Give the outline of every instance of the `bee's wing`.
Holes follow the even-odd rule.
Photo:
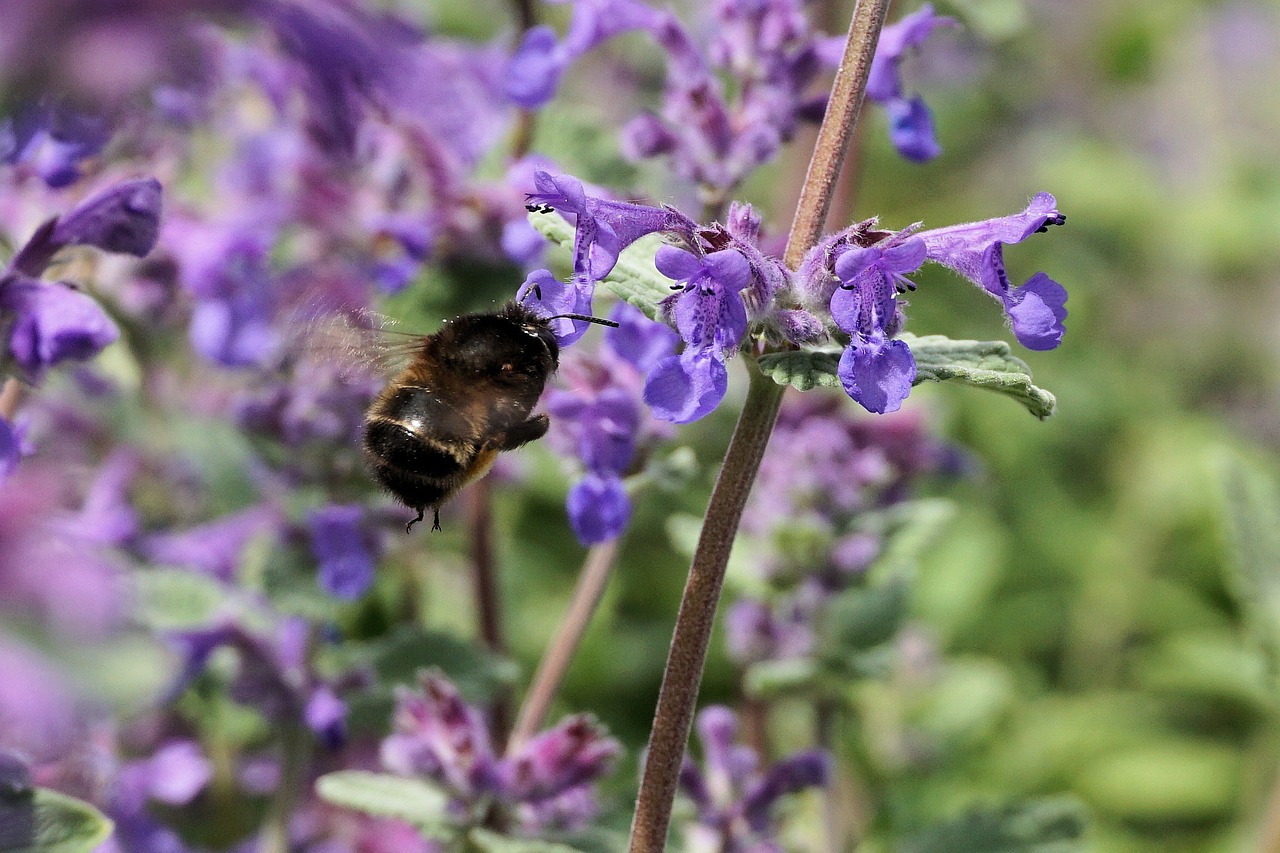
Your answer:
[[[402,369],[421,348],[424,336],[394,328],[396,321],[368,309],[355,312],[333,312],[297,319],[289,324],[292,331],[288,348],[290,357],[297,360],[314,360],[326,362],[336,366],[343,377],[352,380],[395,373]]]

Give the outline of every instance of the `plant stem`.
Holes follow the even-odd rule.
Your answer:
[[[0,418],[7,420],[12,420],[26,394],[25,386],[18,379],[10,378],[4,381],[3,387],[0,391]]]
[[[486,648],[495,655],[506,655],[506,647],[502,626],[499,587],[493,553],[491,503],[491,490],[486,476],[470,486],[470,550],[475,601],[481,638]],[[495,744],[504,743],[510,720],[509,697],[504,689],[495,699],[491,709],[491,721]]]
[[[509,756],[540,729],[545,721],[548,711],[607,586],[619,548],[619,541],[615,539],[593,546],[589,551],[575,587],[568,610],[540,663],[516,720],[506,749]]]
[[[748,356],[751,379],[747,397],[714,488],[679,609],[650,737],[648,753],[643,770],[629,848],[630,853],[660,853],[664,848],[679,773],[695,709],[697,695],[728,558],[745,503],[780,407],[784,388],[759,372]]]
[[[840,801],[839,768],[833,761],[832,776],[824,787],[822,808],[825,851],[829,853],[840,853],[845,849],[844,840],[844,824]],[[815,707],[815,730],[817,745],[832,755],[836,754],[836,728],[839,709],[831,698],[820,698]]]
[[[784,257],[785,264],[791,269],[798,268],[805,254],[821,237],[834,190],[847,150],[848,141],[853,135],[864,95],[871,64],[890,0],[858,0],[853,12],[847,43],[839,66],[797,206]]]
[[[783,388],[758,372],[752,357],[746,359],[752,382],[711,497],[677,617],[639,789],[629,848],[630,853],[661,853],[665,847],[678,777],[696,706],[697,695],[728,558],[745,503],[782,403]],[[784,256],[788,268],[795,269],[821,234],[848,140],[853,131],[889,0],[859,0],[854,10],[846,46],[800,196]]]

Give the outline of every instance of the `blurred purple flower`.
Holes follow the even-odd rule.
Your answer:
[[[923,44],[935,28],[959,26],[953,18],[935,15],[932,4],[926,3],[914,12],[883,28],[871,68],[866,91],[867,98],[884,106],[889,119],[891,140],[901,155],[909,160],[922,163],[935,157],[942,152],[934,136],[932,117],[923,99],[916,95],[907,97],[901,74],[901,64],[908,51]],[[843,51],[843,38],[839,45]]]
[[[1056,200],[1052,195],[1042,192],[1037,194],[1023,211],[1004,217],[919,232],[918,236],[926,245],[928,259],[951,269],[973,282],[1002,303],[1018,341],[1030,350],[1048,350],[1057,347],[1064,334],[1066,289],[1042,272],[1035,274],[1020,287],[1012,287],[1003,262],[1003,245],[1019,243],[1034,233],[1046,232],[1050,226],[1065,224],[1066,217],[1056,209]]]
[[[536,26],[526,32],[504,70],[504,90],[511,101],[527,109],[538,109],[554,97],[561,77],[569,64],[602,43],[626,31],[653,28],[663,14],[649,5],[633,0],[578,0],[574,3],[571,23],[564,39],[558,42],[555,31],[549,26]]]
[[[5,675],[0,680],[0,741],[6,749],[15,750],[37,763],[52,760],[65,753],[79,734],[82,725],[73,694],[66,679],[35,652],[5,637],[0,637],[0,671]]]
[[[91,358],[119,337],[117,328],[93,299],[66,283],[48,283],[12,273],[0,278],[0,314],[13,315],[5,354],[27,382],[38,384],[49,369],[65,361]]]
[[[189,568],[228,583],[234,580],[245,548],[252,539],[261,535],[278,536],[281,522],[278,511],[264,504],[222,516],[212,521],[182,530],[153,534],[143,540],[139,548],[145,556],[154,563]]]
[[[20,461],[22,453],[22,437],[17,425],[0,416],[0,485],[16,470]]]
[[[213,774],[212,764],[205,756],[198,743],[188,740],[170,742],[156,750],[151,757],[134,766],[144,776],[147,790],[151,798],[169,805],[183,805],[195,798],[211,779]]]
[[[594,472],[589,473],[570,489],[566,502],[566,509],[574,532],[580,542],[587,545],[603,542],[616,538],[626,528],[631,512],[631,503],[620,477],[615,474],[602,475]]]
[[[319,583],[324,590],[336,598],[350,601],[362,597],[374,583],[375,558],[363,527],[365,512],[359,505],[328,505],[309,513],[307,519],[311,550],[319,565]]]
[[[111,133],[107,123],[102,117],[80,112],[45,98],[35,105],[20,109],[12,116],[0,122],[0,162],[32,169],[49,186],[56,189],[67,187],[82,177],[86,161],[98,155],[109,141]]]
[[[697,812],[694,822],[685,826],[689,850],[731,853],[762,853],[778,849],[773,809],[781,798],[808,788],[826,786],[831,770],[830,756],[820,751],[801,752],[781,760],[762,773],[758,768],[759,759],[754,750],[734,743],[737,733],[737,719],[733,712],[723,706],[711,706],[700,712],[695,723],[704,756],[700,767],[687,756],[679,778],[680,790],[692,800]]]
[[[621,747],[587,716],[577,715],[530,739],[505,758],[495,757],[482,715],[463,701],[452,684],[439,673],[424,673],[420,691],[400,691],[393,734],[383,741],[381,753],[385,767],[400,774],[425,776],[443,787],[454,799],[454,810],[466,821],[484,820],[488,802],[495,801],[520,818],[524,831],[535,834],[549,826],[578,828],[596,809],[590,784],[610,769]]]

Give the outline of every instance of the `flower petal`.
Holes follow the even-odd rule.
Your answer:
[[[865,337],[857,334],[852,344],[844,351],[838,366],[838,374],[848,395],[870,412],[881,414],[898,410],[908,395],[916,374],[914,358],[906,342],[886,339],[882,336]]]
[[[566,503],[570,523],[580,542],[585,545],[595,544],[615,538],[623,532],[630,517],[631,505],[621,480],[615,476],[604,477],[591,473],[570,490]]]
[[[551,100],[554,96],[568,59],[563,50],[559,49],[556,32],[551,26],[541,25],[528,30],[504,69],[503,76],[503,91],[511,101],[527,109],[537,109]]]
[[[1006,311],[1011,321],[1014,333],[1021,344],[1029,349],[1038,351],[1054,349],[1060,343],[1065,331],[1063,322],[1068,314],[1064,304],[1067,299],[1067,292],[1063,287],[1043,272],[1038,272],[1022,286],[1010,291],[1005,300]]]
[[[896,150],[905,158],[913,162],[926,162],[938,156],[942,150],[936,139],[934,125],[931,113],[923,99],[918,95],[910,99],[894,98],[884,104],[889,123],[890,139]]]
[[[664,276],[677,282],[686,282],[696,277],[702,272],[703,266],[702,259],[692,253],[671,245],[664,245],[658,248],[654,261],[655,266]]]
[[[682,356],[671,356],[658,363],[647,379],[644,391],[644,400],[657,418],[676,423],[687,423],[700,419],[715,409],[727,391],[727,369],[722,361],[707,351],[686,351]]]

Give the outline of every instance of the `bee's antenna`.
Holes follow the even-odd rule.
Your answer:
[[[614,328],[618,328],[621,324],[611,320],[585,315],[573,313],[567,313],[544,318],[546,321],[563,318],[588,322],[602,325]]]

